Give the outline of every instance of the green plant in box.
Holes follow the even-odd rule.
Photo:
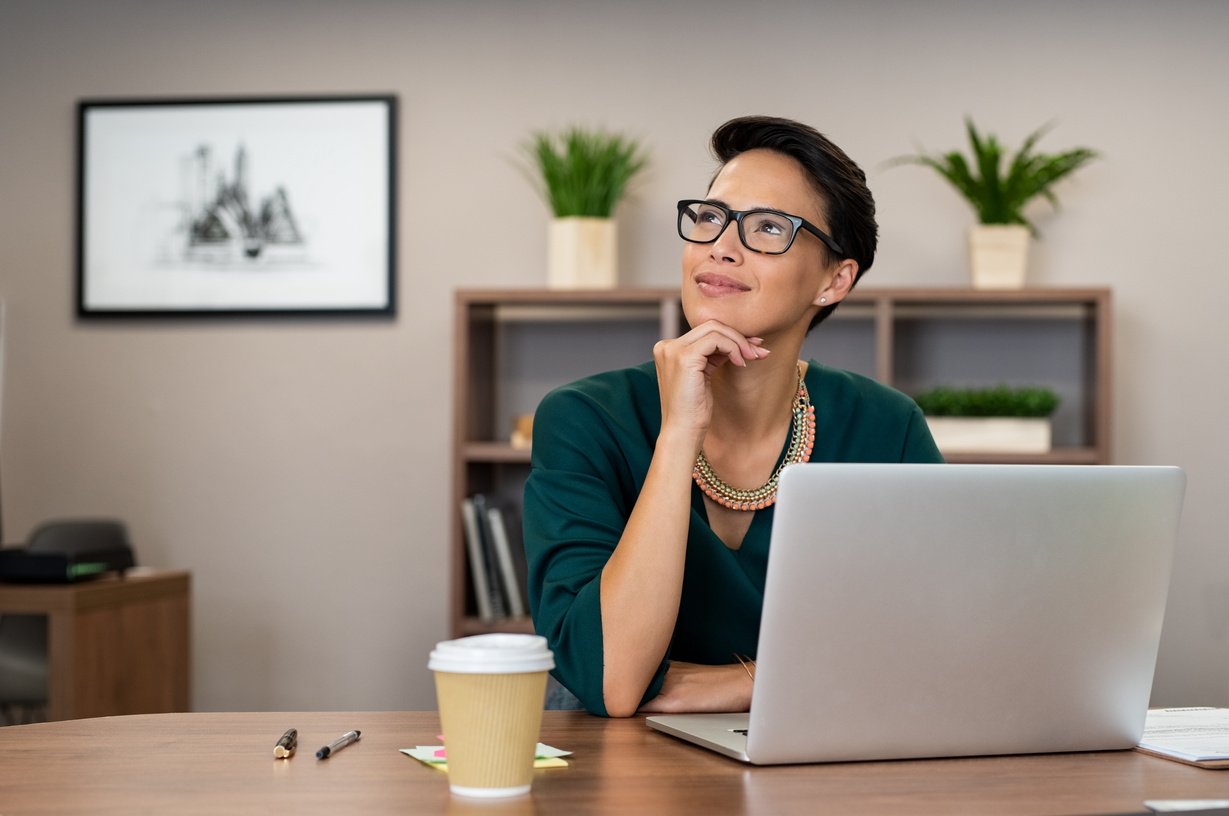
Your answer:
[[[1048,417],[1055,411],[1059,403],[1059,397],[1049,388],[1032,386],[1014,387],[1000,385],[987,388],[961,388],[940,386],[913,397],[925,415],[940,417]]]
[[[647,157],[637,141],[618,134],[573,127],[556,134],[538,132],[533,135],[525,150],[538,174],[537,185],[556,218],[579,216],[609,218],[624,194],[628,183],[647,164]]]

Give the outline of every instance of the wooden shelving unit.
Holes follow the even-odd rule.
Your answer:
[[[1055,449],[1042,455],[948,455],[949,462],[1100,464],[1109,463],[1111,372],[1111,292],[1106,288],[991,291],[950,288],[868,288],[858,289],[804,344],[803,356],[862,373],[912,394],[937,384],[1045,384],[1058,391],[1063,402],[1055,416]],[[530,452],[508,443],[515,415],[533,412],[538,400],[554,387],[595,372],[648,361],[656,339],[676,336],[686,328],[676,289],[573,291],[516,289],[512,290],[462,290],[455,293],[453,520],[449,554],[451,565],[451,627],[454,637],[493,631],[531,631],[527,618],[484,623],[476,617],[459,509],[462,498],[480,492],[517,500],[528,471]]]

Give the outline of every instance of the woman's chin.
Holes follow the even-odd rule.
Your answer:
[[[716,300],[693,294],[684,293],[681,300],[682,309],[688,325],[693,328],[709,321],[716,321],[744,334],[750,327],[745,315],[728,300]]]
[[[684,315],[688,325],[694,328],[707,322],[712,321],[722,324],[747,337],[756,336],[745,319],[741,319],[736,315],[722,310],[712,309],[705,309],[689,310],[685,309]]]

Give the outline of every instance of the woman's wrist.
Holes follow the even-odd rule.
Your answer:
[[[704,433],[690,428],[671,428],[663,426],[657,438],[654,451],[654,457],[676,458],[680,461],[688,463],[689,467],[694,461],[702,446]]]

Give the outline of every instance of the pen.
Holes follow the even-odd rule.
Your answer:
[[[293,755],[297,747],[297,729],[291,728],[286,731],[278,741],[275,746],[274,753],[275,758],[288,758]]]
[[[354,742],[359,740],[361,732],[357,730],[353,730],[344,734],[340,737],[317,751],[316,755],[318,759],[326,759],[334,753],[349,745]]]

